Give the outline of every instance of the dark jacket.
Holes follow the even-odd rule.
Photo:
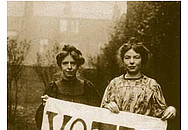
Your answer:
[[[67,101],[79,103],[95,106],[99,106],[100,104],[100,99],[101,99],[99,94],[92,83],[90,81],[78,78],[74,79],[76,80],[69,81],[65,80],[60,80],[53,82],[51,82],[49,86],[46,90],[43,95],[47,95],[51,97]],[[37,124],[37,128],[40,129],[41,129],[43,114],[44,106],[41,104],[39,107],[35,116],[35,119]]]

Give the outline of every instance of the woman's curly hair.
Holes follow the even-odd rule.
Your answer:
[[[58,66],[61,66],[62,62],[62,61],[66,56],[70,54],[75,61],[78,66],[80,66],[84,64],[85,60],[82,55],[81,51],[76,48],[76,47],[69,45],[64,45],[64,47],[63,47],[61,52],[56,56],[56,58]]]
[[[136,52],[140,54],[142,59],[142,63],[144,66],[147,62],[149,57],[149,53],[151,56],[151,52],[146,48],[142,42],[139,42],[135,39],[137,38],[132,37],[129,42],[124,44],[120,47],[118,51],[120,53],[118,53],[121,60],[123,61],[124,57],[124,55],[128,50],[132,49]]]

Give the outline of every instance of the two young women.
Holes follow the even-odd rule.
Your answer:
[[[124,111],[129,112],[161,118],[161,119],[166,120],[175,117],[176,113],[176,109],[172,106],[167,106],[160,85],[153,79],[146,76],[142,74],[141,70],[143,66],[147,62],[148,58],[148,50],[143,44],[136,42],[130,42],[121,46],[119,50],[119,55],[122,62],[125,68],[125,73],[113,79],[109,84],[106,89],[101,103],[101,107],[109,109],[112,112],[117,113],[120,111]],[[49,87],[41,98],[43,99],[43,104],[47,100],[49,96],[63,100],[69,101],[91,105],[97,105],[100,100],[100,95],[92,84],[92,83],[87,80],[81,79],[76,76],[78,69],[85,61],[83,57],[81,52],[73,46],[65,45],[63,48],[61,53],[56,56],[57,63],[61,70],[61,79],[58,81],[52,82]],[[37,127],[40,129],[41,127],[44,105],[41,105],[38,110],[36,116]]]

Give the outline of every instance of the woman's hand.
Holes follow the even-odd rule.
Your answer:
[[[176,110],[173,106],[169,106],[164,112],[162,118],[162,120],[173,119],[176,115]]]
[[[41,96],[42,101],[43,105],[45,105],[47,100],[49,97],[48,95],[43,95],[45,96]]]
[[[111,102],[104,107],[108,109],[112,112],[115,113],[119,113],[119,109],[116,103],[115,102]]]

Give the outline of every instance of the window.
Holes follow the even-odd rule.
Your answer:
[[[73,21],[71,21],[70,24],[70,32],[77,33],[79,32],[79,21],[77,20]]]
[[[60,20],[60,32],[66,32],[67,30],[67,20]]]
[[[44,53],[47,49],[48,48],[49,40],[47,39],[41,39],[40,42],[40,49],[39,47],[40,50],[39,51],[40,53]]]
[[[62,19],[64,20],[60,20],[60,32],[64,33],[63,32],[69,33],[67,32],[72,33],[78,33],[79,31],[79,21],[78,20],[74,20],[70,19],[72,20],[68,20]]]

